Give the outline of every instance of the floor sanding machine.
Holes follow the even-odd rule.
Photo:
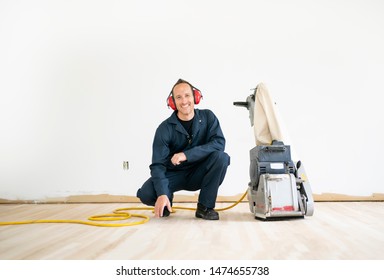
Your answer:
[[[247,196],[249,203],[250,210],[257,219],[268,220],[297,217],[312,216],[314,212],[314,203],[311,189],[303,164],[299,161],[292,161],[290,145],[284,144],[284,140],[281,131],[281,126],[277,117],[275,108],[275,104],[270,97],[265,85],[261,83],[255,88],[253,93],[247,97],[245,102],[234,102],[233,105],[248,108],[252,128],[254,127],[256,146],[250,150],[250,179]]]

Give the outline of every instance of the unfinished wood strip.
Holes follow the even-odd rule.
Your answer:
[[[50,203],[54,204],[69,203],[140,203],[139,198],[132,196],[114,195],[104,194],[98,195],[81,195],[58,198],[50,198],[38,200],[14,200],[0,199],[0,204],[45,204]],[[321,194],[313,194],[314,202],[339,202],[367,201],[384,201],[384,193],[374,193],[369,196],[354,196],[342,194],[328,193]],[[191,202],[197,202],[198,194],[190,195],[179,195],[175,194],[174,202],[186,203]],[[218,196],[217,202],[224,202],[222,203],[238,201],[243,194],[239,194],[232,196]],[[247,201],[246,197],[243,201]]]

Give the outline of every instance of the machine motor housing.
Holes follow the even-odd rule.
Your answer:
[[[250,150],[250,187],[255,190],[257,190],[259,183],[259,179],[262,174],[295,174],[295,165],[291,158],[291,153],[289,145],[285,145],[281,142],[275,142],[271,145],[267,145],[257,146]]]

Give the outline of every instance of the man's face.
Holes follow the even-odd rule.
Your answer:
[[[184,120],[188,120],[192,118],[194,115],[194,99],[191,87],[187,84],[186,83],[182,83],[177,85],[176,85],[173,90],[173,94],[175,102],[176,107],[178,111],[178,115],[180,119]]]

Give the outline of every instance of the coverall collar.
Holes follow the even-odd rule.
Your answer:
[[[176,111],[170,116],[169,121],[169,122],[176,125],[175,130],[183,134],[188,135],[184,128],[179,121],[177,117],[177,111]],[[192,135],[196,135],[198,132],[201,121],[200,115],[198,109],[194,109],[194,113],[195,113],[194,119],[192,127]]]

